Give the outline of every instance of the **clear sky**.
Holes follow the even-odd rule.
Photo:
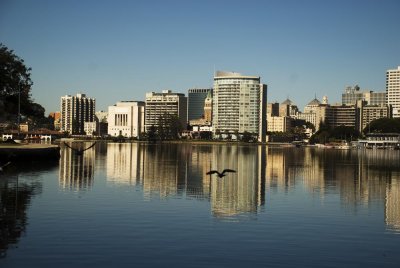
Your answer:
[[[60,97],[67,94],[85,93],[96,100],[96,110],[103,110],[121,100],[144,100],[146,92],[168,89],[187,94],[188,88],[212,88],[214,70],[236,71],[243,74],[260,76],[263,83],[268,84],[268,102],[282,102],[288,97],[302,109],[315,95],[320,99],[327,94],[330,103],[339,102],[345,86],[358,84],[363,89],[378,91],[385,90],[386,69],[393,69],[400,65],[400,1],[396,0],[305,0],[247,1],[225,0],[200,1],[148,0],[107,1],[95,0],[0,0],[0,41],[26,61],[26,65],[32,68],[32,97],[46,108],[46,113],[59,110]]]

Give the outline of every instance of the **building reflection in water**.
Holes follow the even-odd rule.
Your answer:
[[[94,174],[94,170],[96,150],[97,145],[87,150],[81,155],[76,154],[73,150],[64,146],[61,148],[60,155],[59,182],[60,187],[64,189],[78,190],[85,190],[91,188],[93,184]],[[78,143],[76,142],[71,145],[75,148],[85,148],[91,145],[91,142],[82,142]]]
[[[264,204],[265,200],[264,194],[265,170],[265,147],[259,146],[214,146],[210,166],[212,170],[222,170],[226,168],[237,170],[237,173],[229,173],[226,177],[220,178],[216,176],[209,176],[211,181],[211,199],[212,213],[218,217],[229,217],[245,212],[257,213],[257,207]]]
[[[141,159],[143,159],[143,155],[142,144],[138,143],[107,143],[107,154],[106,158],[107,174],[107,181],[112,183],[123,184],[135,185],[140,182],[140,177]]]
[[[163,198],[170,196],[183,196],[203,200],[210,200],[212,213],[215,217],[228,217],[243,213],[256,213],[257,207],[264,204],[265,172],[265,147],[249,146],[194,145],[190,144],[155,144],[127,143],[113,144],[109,143],[107,147],[107,181],[114,183],[121,183],[142,186],[145,197],[150,198],[157,196]],[[237,173],[232,173],[221,179],[205,174],[211,169],[223,169],[230,168],[237,170]]]
[[[322,199],[329,194],[339,194],[343,207],[356,213],[361,205],[367,207],[378,204],[385,207],[385,222],[390,229],[400,232],[400,168],[398,164],[400,152],[390,150],[337,150],[331,149],[327,150],[310,148],[297,149],[289,148],[269,148],[267,156],[267,188],[273,191],[279,190],[288,191],[298,185],[302,185],[310,195]]]

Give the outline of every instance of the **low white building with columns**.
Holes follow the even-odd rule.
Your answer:
[[[139,138],[144,131],[145,102],[135,101],[122,101],[117,103],[113,106],[108,106],[108,135],[116,137],[121,136],[129,138]]]

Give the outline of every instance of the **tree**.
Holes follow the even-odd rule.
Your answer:
[[[44,114],[45,110],[40,104],[33,102],[31,95],[31,90],[33,83],[30,77],[31,75],[31,68],[25,66],[24,60],[14,54],[14,51],[9,49],[4,45],[0,43],[0,119],[10,121],[14,121],[18,116],[18,108],[20,105],[20,114],[25,116],[30,121],[34,123],[41,122],[45,118]]]
[[[147,134],[147,138],[149,142],[154,143],[155,143],[157,139],[156,132],[156,127],[153,125],[151,125],[147,133],[145,134]]]
[[[0,112],[7,117],[11,115],[16,115],[18,112],[18,98],[20,98],[21,108],[26,106],[22,104],[25,104],[31,103],[30,93],[33,83],[30,77],[31,68],[26,67],[23,60],[16,55],[15,55],[13,50],[9,50],[7,47],[0,43],[0,106],[3,110]]]
[[[332,130],[330,133],[331,138],[333,138],[337,140],[343,140],[350,141],[350,140],[358,138],[360,134],[354,127],[352,127],[341,125],[343,126],[339,126],[333,129]]]
[[[379,118],[381,119],[377,119],[370,122],[363,131],[365,134],[370,133],[400,133],[400,119],[398,118]]]
[[[176,139],[180,137],[180,133],[182,132],[183,128],[180,120],[178,116],[176,115],[172,115],[167,113],[165,114],[160,116],[158,120],[158,123],[157,132],[161,140],[168,139]]]

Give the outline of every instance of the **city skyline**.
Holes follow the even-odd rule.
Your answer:
[[[26,65],[32,68],[32,97],[46,109],[46,114],[59,110],[59,97],[65,95],[74,95],[80,91],[96,99],[97,110],[107,110],[108,106],[123,100],[143,101],[147,92],[169,89],[174,92],[185,93],[191,88],[211,88],[215,70],[225,70],[260,76],[269,89],[268,102],[282,101],[288,97],[300,107],[304,107],[315,96],[320,99],[327,94],[330,103],[339,102],[343,88],[357,84],[362,88],[380,92],[385,91],[385,76],[387,70],[397,68],[400,61],[400,36],[393,34],[393,25],[396,25],[400,3],[396,1],[343,1],[327,2],[311,1],[252,1],[244,3],[238,1],[200,2],[170,1],[166,2],[126,1],[108,2],[104,1],[66,2],[40,1],[3,1],[0,5],[0,41],[24,60]]]

